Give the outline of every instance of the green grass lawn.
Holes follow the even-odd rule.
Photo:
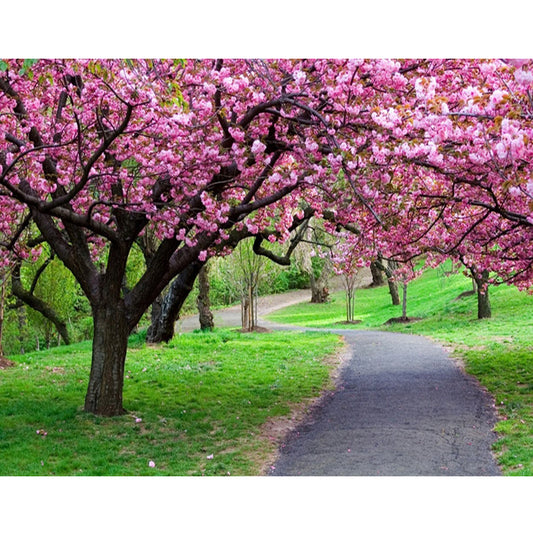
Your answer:
[[[217,332],[182,334],[166,346],[147,347],[133,338],[128,355],[123,402],[129,414],[115,418],[99,418],[82,411],[90,363],[90,342],[12,357],[17,366],[0,371],[0,475],[92,475],[257,475],[278,445],[261,430],[264,423],[273,417],[288,415],[293,406],[317,395],[331,384],[329,378],[330,364],[327,359],[340,345],[337,336],[303,333],[242,334],[221,329]]]
[[[472,289],[471,281],[461,274],[446,275],[443,268],[428,271],[408,286],[407,316],[423,318],[419,321],[389,325],[383,325],[387,320],[401,315],[401,307],[391,305],[387,287],[371,289],[359,289],[356,294],[356,319],[362,320],[360,324],[349,326],[338,324],[345,319],[345,293],[335,293],[328,304],[301,304],[275,312],[268,317],[271,321],[317,327],[380,329],[428,336],[454,349],[454,355],[461,357],[468,372],[476,376],[495,398],[501,420],[496,427],[500,437],[493,448],[506,475],[533,475],[533,296],[507,286],[490,288],[492,311],[492,319],[477,320],[476,296],[455,300],[460,293]]]

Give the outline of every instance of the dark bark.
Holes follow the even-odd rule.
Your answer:
[[[374,263],[377,268],[384,272],[386,276],[390,294],[391,295],[392,305],[400,305],[400,299],[397,284],[393,279],[393,275],[396,264],[394,261],[389,261],[387,266],[381,261],[375,261]],[[381,259],[381,256],[378,257]]]
[[[480,274],[474,274],[474,279],[476,283],[477,287],[477,295],[478,319],[491,318],[491,308],[489,296],[489,287],[488,283],[489,277],[489,273],[486,269]]]
[[[151,308],[151,321],[150,325],[147,330],[146,341],[151,344],[151,339],[154,338],[155,333],[158,329],[158,325],[161,319],[162,308],[164,296],[161,294],[153,301]]]
[[[387,280],[392,301],[392,305],[401,305],[399,294],[397,283],[393,279],[393,274],[397,264],[393,261],[389,261],[389,265],[385,271],[387,278]]]
[[[375,260],[370,263],[370,269],[372,277],[372,282],[370,286],[373,287],[384,286],[385,282],[383,275],[383,269],[378,266],[380,262],[382,266],[382,261],[381,257],[377,257],[379,258]]]
[[[199,292],[197,299],[197,305],[199,316],[200,328],[203,330],[214,330],[214,319],[213,314],[210,309],[209,289],[210,290],[208,271],[208,264],[206,263],[201,269],[198,276]]]
[[[175,324],[179,317],[179,314],[184,303],[193,288],[195,280],[203,266],[203,262],[195,261],[188,265],[171,285],[168,291],[164,297],[161,306],[161,310],[158,316],[154,316],[152,322],[149,337],[147,333],[146,342],[153,343],[167,342],[171,340],[174,334]]]
[[[102,416],[117,416],[125,413],[123,406],[123,395],[124,367],[126,358],[129,330],[123,300],[114,305],[110,301],[93,309],[94,331],[91,369],[88,388],[85,400],[85,411]]]

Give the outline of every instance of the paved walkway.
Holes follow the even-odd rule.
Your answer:
[[[345,337],[351,355],[340,377],[337,389],[316,408],[308,420],[290,434],[283,445],[271,475],[284,476],[480,476],[501,474],[489,450],[496,437],[492,430],[496,421],[492,400],[478,385],[474,379],[464,374],[444,350],[426,338],[390,332],[331,330]],[[263,315],[286,305],[310,299],[308,290],[287,295],[275,295],[259,302],[259,325],[280,329],[292,329],[266,322]],[[240,306],[215,313],[215,325],[220,326],[240,326]],[[182,321],[178,328],[184,332],[198,327],[197,317]]]
[[[353,355],[341,376],[338,388],[313,414],[311,419],[292,433],[283,447],[272,475],[334,476],[338,475],[379,476],[479,476],[500,474],[489,448],[496,438],[492,430],[496,420],[491,400],[480,388],[473,378],[466,376],[440,347],[422,337],[394,333],[367,331],[338,332],[345,336]]]

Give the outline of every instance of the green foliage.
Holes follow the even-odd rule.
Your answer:
[[[0,475],[247,475],[258,474],[260,466],[276,448],[276,443],[261,435],[261,426],[271,417],[288,414],[291,406],[317,395],[329,382],[329,371],[324,358],[339,345],[336,336],[302,333],[240,334],[225,330],[215,332],[180,335],[166,346],[144,347],[142,334],[132,337],[126,368],[124,395],[128,415],[112,419],[98,418],[81,411],[91,354],[91,344],[86,342],[13,357],[17,365],[0,373]],[[155,467],[149,468],[149,461],[154,461]]]
[[[92,320],[89,328],[87,318],[90,314],[90,308],[88,303],[71,272],[56,258],[50,260],[46,249],[36,262],[24,262],[21,271],[21,280],[24,287],[27,291],[31,291],[34,278],[45,262],[49,261],[46,267],[39,276],[34,288],[32,293],[53,308],[61,320],[66,323],[72,341],[87,339],[92,333]],[[5,354],[12,354],[29,351],[59,342],[59,338],[54,324],[41,314],[27,306],[21,308],[15,307],[16,299],[11,296],[6,309],[4,339]]]

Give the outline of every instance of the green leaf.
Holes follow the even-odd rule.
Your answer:
[[[6,71],[8,69],[8,65],[5,61],[1,60],[0,61],[0,71]]]

